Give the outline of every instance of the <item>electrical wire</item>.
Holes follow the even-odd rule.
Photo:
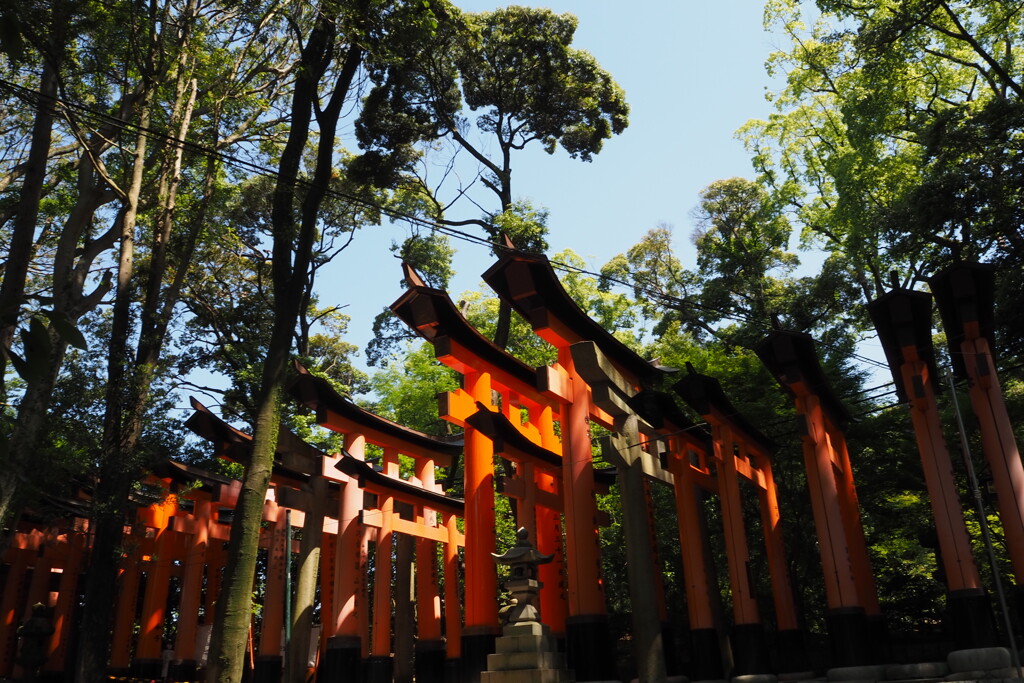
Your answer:
[[[51,97],[37,91],[0,78],[0,87],[24,101],[36,105],[44,101],[72,110],[95,122],[102,122],[122,130],[144,135],[219,161],[232,167],[264,177],[280,181],[280,173],[276,170],[205,145],[178,138],[168,133],[133,123],[117,117],[59,97]],[[760,327],[769,332],[769,326],[750,316],[733,311],[726,311],[691,300],[674,296],[642,284],[621,279],[562,262],[549,259],[551,266],[558,270],[592,277],[600,281],[615,284],[659,301],[668,307],[678,309],[689,307],[714,314],[721,320],[743,323]],[[398,220],[442,234],[464,242],[486,247],[496,252],[516,251],[504,245],[446,224],[385,206],[375,201],[333,188],[328,188],[327,194],[334,198],[344,200],[378,212],[392,220]],[[879,368],[889,369],[888,364],[854,352],[846,352],[848,357]],[[894,386],[894,381],[877,387],[858,391],[857,395],[888,386]],[[308,181],[298,177],[294,181],[296,187],[309,187]],[[815,343],[826,348],[836,348],[822,340],[814,339]],[[500,230],[495,226],[490,225],[495,234]],[[857,401],[872,400],[871,397]]]

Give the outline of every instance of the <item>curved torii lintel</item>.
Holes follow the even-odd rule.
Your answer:
[[[462,441],[447,441],[401,425],[365,410],[338,394],[326,380],[311,375],[302,367],[298,366],[299,373],[289,387],[289,391],[300,403],[317,411],[317,423],[339,432],[355,431],[363,434],[368,442],[387,448],[391,447],[406,455],[433,460],[436,465],[446,467],[462,452]]]
[[[235,428],[220,418],[193,397],[189,399],[195,412],[185,421],[185,426],[199,436],[214,444],[217,455],[247,465],[251,456],[252,436]],[[278,441],[275,451],[274,471],[277,473],[292,477],[299,481],[305,481],[310,476],[321,472],[321,460],[325,455],[283,427],[278,434]]]
[[[443,362],[464,375],[470,369],[485,370],[491,374],[492,380],[510,390],[543,405],[551,402],[537,388],[537,370],[521,361],[494,344],[468,322],[445,291],[427,286],[413,268],[408,263],[402,263],[409,289],[391,305],[391,310],[412,329],[435,346],[435,355]]]
[[[823,409],[837,426],[850,422],[851,416],[834,391],[821,366],[816,351],[813,338],[809,334],[778,330],[769,334],[754,350],[763,363],[776,378],[785,391],[795,397],[798,385],[802,384],[808,392],[816,394],[819,398]]]
[[[601,350],[629,380],[642,387],[654,386],[666,372],[647,362],[617,339],[596,321],[591,318],[575,303],[562,286],[546,256],[509,249],[482,276],[489,286],[531,324],[537,334],[556,347],[564,348],[580,341],[594,341]]]
[[[374,494],[382,494],[392,497],[396,500],[413,505],[420,505],[439,512],[452,514],[462,518],[464,514],[464,501],[422,487],[404,480],[394,478],[378,472],[369,464],[343,452],[341,457],[335,466],[340,471],[357,479],[359,486]]]
[[[560,479],[562,475],[562,460],[561,456],[534,443],[521,433],[504,415],[494,412],[478,401],[477,405],[478,411],[465,421],[493,441],[495,453],[503,454],[514,461],[532,464]]]
[[[690,372],[672,386],[674,391],[699,414],[706,418],[711,418],[727,424],[733,432],[743,437],[744,441],[757,447],[763,457],[768,457],[776,445],[759,431],[738,411],[725,394],[718,380],[709,376],[697,373],[689,367]]]

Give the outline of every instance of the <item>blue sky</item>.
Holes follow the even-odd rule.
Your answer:
[[[605,0],[563,0],[539,4],[580,18],[574,46],[589,51],[624,89],[631,108],[630,125],[624,133],[610,140],[590,164],[574,160],[561,151],[549,156],[539,147],[523,150],[513,161],[513,194],[549,209],[549,240],[552,255],[568,247],[582,256],[593,270],[638,241],[644,233],[664,222],[674,226],[677,254],[691,267],[694,258],[689,236],[693,228],[691,215],[701,189],[717,179],[739,176],[752,177],[749,157],[734,132],[749,119],[766,117],[771,108],[764,95],[770,82],[763,65],[773,46],[773,38],[763,30],[761,3],[741,0],[698,2],[691,0],[644,0],[624,11],[622,3]],[[345,312],[351,316],[349,340],[363,348],[369,339],[373,317],[401,294],[399,263],[388,254],[387,246],[408,234],[404,225],[387,225],[363,230],[332,267],[329,278],[320,282],[321,304],[347,305]],[[458,274],[451,288],[453,294],[482,287],[479,276],[493,260],[485,247],[456,241],[454,265]],[[458,3],[467,11],[489,11],[503,3],[468,0]],[[449,213],[452,218],[479,217],[479,210],[468,204]],[[481,193],[479,199],[493,209],[494,197]]]

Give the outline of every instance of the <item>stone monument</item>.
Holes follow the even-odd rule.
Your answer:
[[[496,652],[487,656],[487,671],[481,673],[481,683],[571,683],[574,677],[565,667],[564,654],[557,652],[554,638],[550,635],[548,627],[540,622],[536,601],[542,584],[537,578],[537,566],[552,561],[553,556],[540,553],[530,542],[528,531],[521,527],[517,533],[517,543],[504,554],[491,554],[497,563],[509,566],[510,570],[504,586],[512,595],[510,605],[502,610],[505,621],[501,636],[496,639]]]

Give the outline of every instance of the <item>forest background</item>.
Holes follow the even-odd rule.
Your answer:
[[[360,350],[347,338],[349,303],[370,301],[380,311],[391,299],[368,276],[349,286],[328,286],[327,269],[400,274],[380,243],[354,257],[367,232],[383,233],[432,285],[446,287],[462,264],[451,249],[490,250],[503,232],[524,250],[549,252],[579,305],[644,355],[716,376],[741,410],[779,444],[776,467],[803,619],[820,631],[822,596],[795,422],[788,402],[749,350],[776,324],[813,335],[834,385],[858,419],[848,428],[866,527],[889,619],[903,630],[942,629],[943,590],[909,418],[877,365],[856,350],[873,333],[863,305],[898,283],[921,288],[938,269],[963,258],[998,264],[998,357],[1017,426],[1024,406],[1020,366],[1024,329],[1018,305],[1022,262],[1021,59],[1024,19],[1016,3],[917,0],[905,4],[769,1],[764,10],[771,106],[744,113],[739,138],[753,164],[744,180],[731,168],[690,197],[677,188],[676,171],[702,164],[667,143],[705,133],[683,116],[641,144],[646,158],[670,149],[672,171],[605,159],[627,144],[630,121],[644,121],[593,42],[590,55],[575,48],[576,21],[547,11],[519,9],[465,15],[446,2],[201,2],[55,2],[0,3],[3,107],[0,206],[5,264],[0,292],[0,390],[4,400],[0,508],[6,534],[21,514],[46,515],[48,498],[90,490],[97,545],[87,580],[83,638],[102,638],[108,622],[120,531],[141,472],[164,457],[203,459],[171,409],[190,390],[214,395],[224,416],[254,429],[254,448],[238,519],[258,517],[280,419],[327,450],[338,446],[281,396],[293,357],[372,408],[409,426],[444,433],[431,398],[457,381],[391,317],[378,315],[372,339]],[[256,558],[252,525],[233,536],[229,585],[237,588],[218,615],[211,680],[234,680]],[[552,352],[485,291],[459,292],[460,307],[480,329],[529,363],[549,363]],[[604,225],[583,210],[607,211],[626,206],[628,217],[614,219],[641,232],[594,265],[554,245],[559,225]],[[705,60],[672,68],[651,60],[665,91],[684,92],[688,73],[716,74],[730,47],[715,44]],[[605,566],[613,612],[628,613],[613,495]],[[680,236],[639,210],[646,194],[670,197],[676,208],[696,206]],[[553,220],[545,205],[577,187],[588,200]],[[81,647],[80,680],[96,678],[104,646]],[[589,257],[612,238],[595,230],[567,242]],[[672,530],[661,530],[667,574],[679,578]],[[797,271],[799,247],[813,250],[816,267]],[[558,164],[556,183],[528,169],[542,163]],[[686,11],[678,21],[692,30],[712,20]],[[641,178],[645,191],[615,184],[619,174]],[[353,359],[359,350],[376,369],[369,375]],[[673,108],[708,109],[697,96]],[[393,220],[407,231],[373,227]]]

